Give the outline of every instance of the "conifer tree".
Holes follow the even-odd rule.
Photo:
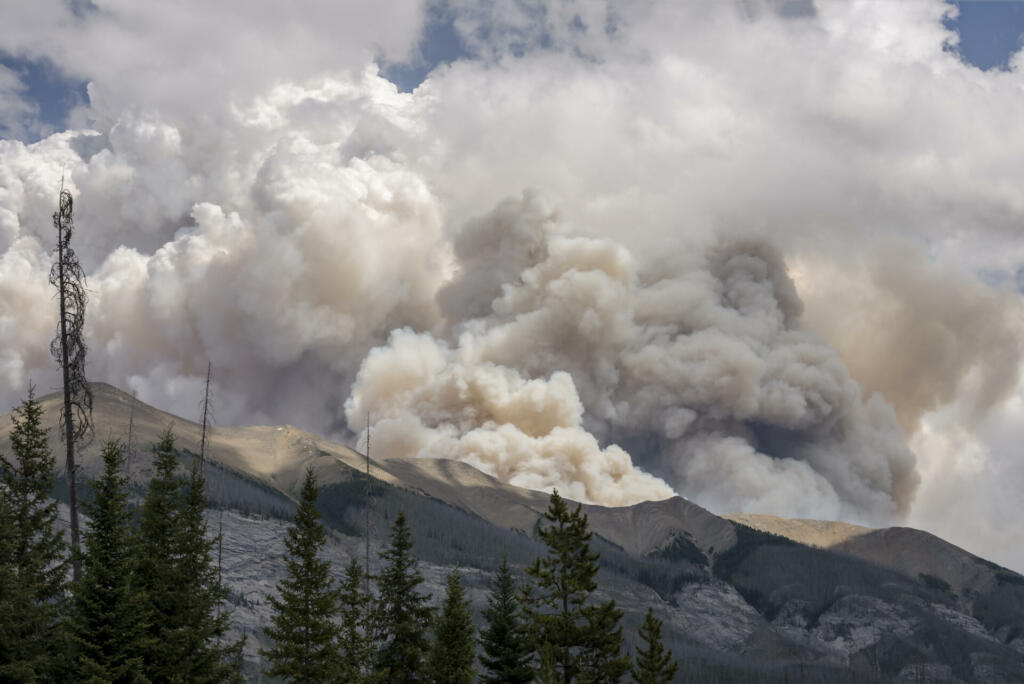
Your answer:
[[[587,518],[579,505],[571,512],[565,501],[554,490],[544,517],[550,524],[539,529],[538,534],[547,547],[547,555],[538,559],[525,570],[533,583],[523,594],[524,609],[531,624],[539,656],[550,650],[561,681],[565,684],[576,681],[597,682],[618,682],[629,669],[629,655],[622,655],[621,612],[612,601],[596,604],[591,599],[596,587],[599,554],[591,552],[589,543],[593,533],[589,531]]]
[[[118,684],[143,684],[149,682],[144,673],[145,635],[144,604],[138,591],[132,584],[133,550],[131,525],[132,513],[128,503],[127,480],[121,471],[123,466],[123,448],[117,441],[109,441],[102,449],[103,471],[101,477],[93,483],[94,499],[85,506],[89,521],[84,536],[81,579],[73,585],[74,605],[72,628],[77,652],[76,668],[81,681]]]
[[[230,614],[219,610],[227,595],[213,558],[213,549],[219,540],[207,537],[207,526],[205,516],[205,483],[201,461],[197,459],[193,464],[190,477],[181,494],[181,506],[175,521],[173,545],[176,555],[176,573],[177,591],[181,597],[175,632],[171,635],[171,642],[182,655],[175,671],[185,682],[208,683],[235,681],[240,679],[241,651],[244,639],[234,644],[225,644],[224,640],[228,631]]]
[[[29,680],[51,681],[59,678],[61,647],[65,642],[63,617],[66,607],[67,550],[62,532],[58,527],[58,507],[51,495],[55,480],[55,460],[48,446],[46,430],[42,426],[43,410],[30,385],[27,399],[13,412],[10,438],[14,458],[10,460],[0,454],[0,492],[5,540],[0,540],[3,575],[3,613],[0,617],[0,681]]]
[[[483,652],[480,659],[485,671],[480,680],[485,684],[527,684],[533,680],[533,673],[529,664],[532,658],[533,648],[519,609],[514,582],[506,558],[499,569],[492,584],[487,607],[481,612],[487,625],[481,633],[480,642]]]
[[[173,432],[168,428],[154,447],[154,472],[141,507],[135,569],[136,584],[145,597],[150,648],[146,655],[146,675],[155,684],[178,681],[203,682],[226,682],[236,676],[239,644],[225,645],[223,641],[228,629],[229,615],[218,610],[227,595],[213,561],[213,548],[217,540],[207,538],[204,491],[205,483],[198,461],[193,464],[191,476],[186,482],[178,473]]]
[[[458,570],[453,570],[446,577],[446,592],[440,612],[434,622],[434,635],[428,659],[427,668],[429,682],[437,684],[471,684],[474,680],[475,643],[471,609]]]
[[[0,485],[0,655],[0,662],[5,664],[13,660],[10,654],[15,654],[16,641],[13,624],[15,619],[14,604],[16,600],[15,591],[16,583],[13,559],[14,535],[14,520],[6,490]],[[18,679],[18,673],[4,672],[12,679]]]
[[[386,565],[377,579],[378,595],[375,619],[377,652],[374,674],[375,679],[395,684],[424,681],[424,658],[430,646],[426,636],[431,624],[433,611],[428,604],[431,595],[419,593],[418,589],[424,580],[417,568],[417,563],[411,552],[412,546],[411,535],[403,513],[399,513],[393,526],[390,545],[381,555]]]
[[[277,584],[278,595],[269,598],[273,611],[272,624],[265,630],[275,645],[260,652],[271,662],[266,674],[291,682],[316,683],[337,681],[339,666],[337,642],[340,630],[335,621],[338,614],[339,593],[329,573],[329,561],[320,559],[319,555],[326,543],[326,534],[316,507],[317,487],[313,469],[309,468],[306,474],[297,511],[285,542],[287,550],[287,576]]]
[[[182,484],[181,478],[175,473],[178,463],[174,450],[174,435],[169,427],[154,446],[154,473],[140,508],[135,558],[135,583],[145,600],[150,650],[145,654],[147,677],[155,683],[169,682],[174,678],[182,654],[179,648],[173,648],[168,636],[179,627],[182,593],[178,575],[175,539]]]
[[[371,654],[370,641],[370,621],[371,597],[364,592],[364,571],[357,558],[353,556],[347,568],[340,587],[339,606],[341,625],[338,644],[341,682],[361,682],[367,673]]]
[[[661,632],[662,622],[653,616],[653,610],[649,608],[644,622],[639,631],[639,635],[645,644],[646,648],[638,647],[635,661],[631,674],[636,684],[667,684],[672,681],[678,669],[678,664],[673,660],[671,651],[666,652],[662,643]]]

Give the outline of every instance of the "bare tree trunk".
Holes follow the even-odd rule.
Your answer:
[[[365,520],[365,558],[364,591],[368,597],[369,594],[370,566],[370,436],[370,422],[369,413],[367,413],[366,420],[366,478],[364,498]]]
[[[202,473],[205,463],[205,449],[207,438],[207,433],[210,405],[210,386],[212,367],[212,363],[208,361],[208,367],[205,384],[204,398],[202,404],[202,424],[200,454],[200,470]]]
[[[80,539],[77,494],[77,477],[74,450],[75,442],[72,415],[72,404],[66,318],[65,281],[64,255],[63,240],[58,240],[58,255],[60,302],[60,337],[63,396],[64,433],[63,437],[66,445],[66,475],[68,483],[68,491],[70,514],[72,565],[72,576],[76,583],[80,577]]]
[[[52,266],[49,280],[58,290],[59,309],[60,317],[56,337],[51,344],[51,353],[61,367],[64,398],[60,419],[61,435],[66,445],[66,468],[70,516],[73,579],[77,581],[80,576],[80,545],[75,448],[91,430],[92,395],[85,374],[84,316],[87,298],[84,286],[85,276],[70,242],[73,231],[73,200],[70,192],[64,190],[62,181],[58,211],[53,214],[53,224],[58,233],[57,248],[57,261]]]
[[[129,413],[129,421],[127,437],[125,448],[125,469],[130,477],[131,471],[132,441],[133,439],[133,426],[134,408],[136,400],[136,392],[133,390]]]

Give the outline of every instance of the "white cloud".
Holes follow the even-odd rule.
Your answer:
[[[21,139],[38,132],[43,128],[38,122],[39,111],[38,106],[24,98],[26,87],[17,73],[0,64],[0,139]]]
[[[12,403],[29,377],[53,372],[44,350],[51,330],[45,274],[52,207],[62,167],[76,195],[79,250],[91,276],[90,372],[186,413],[195,409],[187,390],[212,358],[229,413],[222,420],[286,420],[337,433],[345,429],[343,404],[365,354],[403,326],[455,348],[484,352],[528,383],[568,371],[585,412],[573,429],[603,438],[617,431],[619,369],[605,361],[623,345],[638,309],[676,311],[675,321],[702,316],[699,282],[706,246],[742,231],[775,244],[797,272],[797,290],[809,305],[768,338],[730,328],[732,343],[709,344],[708,358],[726,353],[745,333],[752,366],[775,362],[798,392],[778,393],[746,410],[723,384],[629,390],[630,401],[647,401],[648,428],[673,441],[695,427],[708,406],[810,430],[827,407],[841,407],[851,439],[789,459],[753,448],[757,435],[726,435],[730,441],[686,452],[685,492],[716,507],[750,505],[760,510],[841,516],[912,499],[905,457],[888,444],[896,422],[881,398],[861,402],[839,359],[799,327],[820,324],[867,387],[885,389],[906,427],[920,416],[925,428],[912,443],[924,465],[924,484],[912,522],[947,530],[936,493],[964,466],[954,449],[945,463],[921,451],[970,431],[975,457],[1003,480],[977,479],[979,490],[1003,502],[1006,482],[1024,483],[997,435],[980,429],[1017,379],[1019,300],[974,282],[979,271],[1015,274],[1024,257],[1017,235],[1023,218],[1024,134],[1017,123],[1024,101],[1023,70],[980,72],[943,47],[956,39],[942,24],[945,2],[821,1],[813,14],[785,18],[775,2],[520,3],[487,9],[453,2],[457,28],[479,59],[439,68],[413,94],[399,94],[370,64],[376,54],[395,61],[413,53],[425,10],[416,2],[382,14],[373,3],[312,3],[301,13],[285,5],[103,2],[80,17],[55,0],[14,6],[0,29],[0,50],[48,60],[89,82],[90,105],[74,118],[96,134],[61,133],[32,146],[0,142],[0,289],[14,294],[1,300],[0,394]],[[626,280],[554,276],[561,288],[537,299],[515,279],[548,277],[535,268],[542,244],[587,246]],[[525,187],[544,191],[535,222],[507,216],[490,257],[454,235]],[[441,436],[489,454],[542,453],[545,446],[474,425]],[[916,404],[878,381],[887,349],[904,359],[905,387],[925,386],[941,375],[941,388]],[[932,365],[906,353],[907,335],[927,324],[952,338]],[[569,322],[607,339],[563,354],[544,338]],[[980,552],[992,553],[1013,539],[1000,508],[975,509],[992,532]],[[445,289],[460,268],[477,269],[476,289]],[[783,508],[789,485],[810,492],[799,510]],[[545,352],[538,361],[517,353],[513,332],[533,335],[519,346]],[[557,239],[537,241],[536,222],[548,222]],[[982,407],[936,419],[947,404]],[[905,257],[879,244],[896,236]],[[858,492],[838,485],[859,479],[871,484]],[[842,308],[839,326],[823,315]]]

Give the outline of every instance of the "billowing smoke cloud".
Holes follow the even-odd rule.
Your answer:
[[[284,16],[270,5],[226,1],[212,18],[201,2],[144,8],[126,3],[47,2],[22,3],[0,28],[0,49],[90,81],[88,104],[71,112],[69,129],[32,144],[0,140],[0,401],[13,405],[31,377],[44,392],[58,385],[47,349],[56,316],[47,277],[53,240],[50,218],[62,174],[76,196],[77,248],[89,275],[89,372],[168,410],[194,416],[207,359],[213,362],[220,423],[287,422],[352,440],[370,411],[382,446],[396,454],[459,457],[517,485],[560,488],[577,498],[618,504],[678,492],[720,511],[741,510],[879,522],[906,514],[919,479],[902,434],[923,451],[997,415],[1018,382],[1020,300],[1005,291],[1024,260],[1017,234],[1024,212],[1017,180],[1024,174],[1020,53],[1007,73],[980,73],[947,49],[957,39],[940,21],[953,8],[940,0],[896,4],[863,1],[630,3],[522,2],[491,8],[454,0],[445,5],[466,57],[438,66],[414,93],[399,93],[375,65],[412,58],[428,9],[411,1],[386,18],[366,3],[316,2]],[[40,130],[19,80],[0,72],[0,125],[9,137]],[[939,462],[922,452],[923,492],[948,492]],[[991,440],[975,448],[984,464],[995,466],[1007,451]],[[945,498],[935,493],[925,509],[938,526]],[[904,247],[877,246],[896,234]]]
[[[866,402],[838,356],[818,336],[798,328],[801,304],[780,256],[762,241],[729,241],[715,245],[700,258],[665,261],[649,273],[638,266],[624,246],[606,240],[558,235],[556,214],[531,193],[505,202],[484,218],[471,222],[456,239],[456,275],[440,293],[449,331],[442,340],[402,331],[365,360],[347,406],[348,423],[356,426],[365,413],[386,419],[377,424],[385,444],[399,444],[406,455],[448,454],[471,461],[500,476],[532,486],[573,482],[586,500],[615,503],[665,495],[665,486],[622,466],[630,461],[617,446],[602,451],[582,426],[608,444],[630,444],[633,459],[683,493],[720,507],[772,508],[791,498],[802,512],[875,521],[906,513],[917,483],[913,460],[891,408],[877,395]],[[549,441],[558,440],[567,456],[553,459]],[[581,444],[569,449],[569,429]]]
[[[835,346],[859,382],[868,390],[881,392],[893,405],[907,435],[916,432],[924,415],[958,399],[963,417],[973,425],[1018,388],[1022,348],[1019,342],[1021,330],[1016,294],[984,285],[957,269],[928,260],[921,251],[904,242],[884,242],[864,254],[862,260],[847,271],[837,266],[809,265],[803,275],[808,282],[807,320]]]

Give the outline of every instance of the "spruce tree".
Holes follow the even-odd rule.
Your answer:
[[[24,601],[19,592],[14,559],[15,534],[13,510],[6,489],[0,484],[0,669],[5,679],[12,681],[31,681],[34,674],[24,661],[17,658],[18,636],[16,606]]]
[[[370,643],[370,621],[371,597],[364,592],[364,571],[357,558],[353,556],[346,570],[340,587],[339,606],[341,625],[338,643],[339,654],[340,680],[347,682],[361,682],[367,674],[371,652]]]
[[[531,624],[539,657],[549,648],[561,681],[565,684],[576,681],[597,682],[618,682],[629,669],[629,655],[622,655],[621,612],[612,601],[596,604],[591,600],[596,584],[599,554],[591,552],[589,543],[592,535],[588,528],[588,521],[580,505],[571,512],[565,501],[554,490],[544,517],[550,525],[539,529],[538,534],[547,547],[547,555],[538,559],[525,570],[533,583],[523,594],[524,609]]]
[[[319,555],[326,543],[326,535],[316,504],[318,494],[315,476],[311,467],[307,471],[293,525],[289,530],[285,543],[287,550],[287,576],[277,584],[278,595],[269,598],[273,612],[272,623],[265,631],[274,642],[272,647],[260,652],[271,662],[266,674],[291,682],[316,683],[337,681],[339,668],[338,647],[339,628],[335,621],[339,608],[339,593],[329,573],[330,561],[320,559]]]
[[[386,565],[377,579],[378,595],[375,619],[377,652],[373,678],[393,684],[425,681],[424,659],[429,647],[427,636],[432,620],[432,610],[428,604],[431,595],[419,593],[418,589],[424,580],[417,568],[417,563],[411,552],[412,546],[411,535],[403,513],[399,513],[393,526],[390,545],[381,555]]]
[[[435,620],[433,640],[428,658],[427,669],[429,681],[436,684],[471,684],[474,680],[475,643],[471,609],[458,570],[453,570],[446,577],[446,592],[440,613]]]
[[[485,671],[480,680],[486,684],[527,684],[533,680],[533,673],[529,663],[532,658],[533,647],[521,616],[516,595],[516,588],[506,558],[499,569],[492,584],[487,607],[481,612],[487,626],[481,631],[480,642],[483,652],[480,659]]]
[[[14,458],[10,460],[0,454],[0,493],[3,499],[1,517],[6,539],[0,540],[0,556],[3,560],[3,614],[0,618],[0,681],[34,680],[51,681],[60,678],[61,652],[65,636],[63,618],[66,607],[67,550],[62,531],[58,527],[58,505],[51,495],[55,480],[55,460],[49,448],[46,431],[42,426],[43,410],[30,385],[28,397],[13,413],[10,439]]]
[[[186,682],[209,683],[235,681],[240,679],[240,654],[243,641],[232,644],[224,643],[229,627],[229,613],[220,610],[227,595],[214,562],[213,549],[219,540],[207,537],[207,526],[205,516],[205,483],[200,460],[193,463],[190,477],[181,494],[181,505],[175,520],[173,546],[176,556],[176,571],[177,591],[181,597],[175,632],[170,634],[170,643],[182,654],[175,673]]]
[[[78,653],[76,663],[80,681],[119,684],[141,684],[149,681],[144,673],[143,659],[145,652],[146,626],[144,622],[144,603],[137,588],[132,585],[132,512],[128,503],[127,480],[121,471],[123,466],[123,450],[120,443],[110,440],[102,449],[103,471],[101,477],[93,483],[94,499],[84,507],[89,519],[84,536],[84,549],[81,560],[82,572],[80,580],[73,585],[74,608],[72,625],[74,641]]]
[[[150,650],[145,654],[147,677],[156,684],[173,681],[183,652],[178,644],[168,637],[179,628],[183,594],[179,580],[175,544],[176,529],[182,482],[176,471],[178,463],[174,450],[174,437],[169,427],[154,446],[154,473],[140,508],[135,558],[135,583],[145,600]]]
[[[646,644],[646,648],[638,647],[634,665],[631,674],[636,684],[667,684],[672,681],[678,669],[678,664],[673,661],[671,651],[666,652],[662,643],[661,634],[662,622],[653,616],[653,610],[649,608],[644,622],[639,631],[640,638]]]
[[[198,461],[194,463],[190,479],[186,481],[176,472],[178,463],[173,432],[168,428],[154,447],[154,472],[141,507],[136,550],[136,584],[145,597],[150,648],[146,655],[146,675],[155,684],[185,680],[191,682],[221,682],[236,677],[239,644],[225,644],[229,615],[220,610],[226,594],[213,561],[213,548],[217,540],[207,538],[204,491],[205,483]]]

